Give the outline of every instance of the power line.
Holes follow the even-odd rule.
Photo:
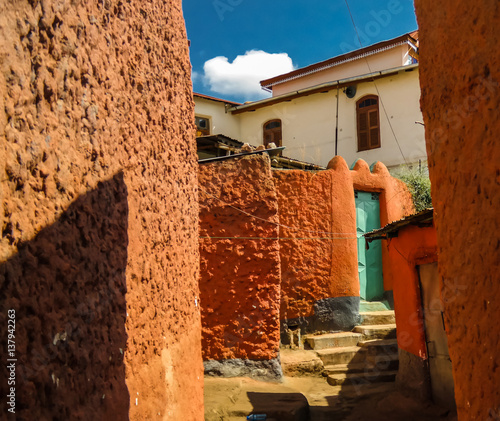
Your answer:
[[[381,104],[388,123],[395,139],[401,154],[406,165],[409,165],[405,157],[401,147],[398,139],[391,123],[383,101],[376,83],[374,78],[372,81],[374,85]],[[359,43],[361,48],[364,48],[360,37],[350,8],[348,2],[348,0],[344,0],[346,5]],[[368,67],[369,73],[373,73],[372,72],[368,59],[368,56],[364,56]]]
[[[213,195],[200,187],[199,186],[199,190],[204,193],[219,201],[225,205],[234,209],[246,215],[261,221],[280,227],[290,230],[294,231],[298,231],[319,234],[327,235],[332,236],[341,236],[341,238],[334,238],[330,237],[330,239],[352,239],[357,238],[356,233],[334,233],[325,231],[309,230],[301,228],[292,227],[288,226],[259,217],[243,210],[232,205]],[[232,238],[231,236],[227,238]],[[236,238],[241,238],[240,236]],[[261,238],[260,236],[256,238]]]
[[[227,237],[205,236],[201,236],[200,239],[214,239],[221,240],[230,239],[253,240],[349,240],[355,238],[347,237]]]

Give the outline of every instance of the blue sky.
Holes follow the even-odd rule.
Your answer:
[[[196,92],[241,102],[270,96],[259,88],[258,81],[324,60],[360,47],[344,0],[196,0],[183,0],[183,7],[188,36],[191,42],[190,52],[193,69],[193,87]],[[348,0],[363,46],[395,37],[417,29],[413,0]]]

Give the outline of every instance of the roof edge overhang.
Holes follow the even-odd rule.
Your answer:
[[[194,92],[193,93],[193,97],[197,97],[199,98],[221,103],[233,105],[233,106],[242,105],[241,103],[232,101],[226,100],[220,98],[209,96],[207,95]]]
[[[277,96],[246,104],[244,104],[232,107],[227,110],[233,114],[237,114],[254,111],[258,109],[273,105],[278,103],[291,101],[293,99],[317,93],[325,93],[331,90],[348,86],[354,83],[367,82],[394,75],[402,71],[411,71],[419,67],[418,63],[415,64],[407,65],[389,69],[349,78],[342,79],[317,85]]]
[[[401,229],[407,226],[412,225],[423,227],[433,226],[434,208],[427,208],[415,214],[406,217],[397,221],[392,222],[381,228],[372,231],[363,235],[368,242],[380,239],[388,239],[396,236]]]
[[[414,34],[414,32],[405,34],[393,39],[385,41],[338,56],[298,69],[288,73],[264,80],[260,82],[262,88],[267,91],[271,92],[274,85],[284,83],[315,73],[343,64],[349,62],[364,58],[408,43],[413,49],[419,42],[409,34]]]

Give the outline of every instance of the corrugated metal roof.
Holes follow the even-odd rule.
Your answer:
[[[253,154],[266,151],[273,156],[271,163],[273,168],[280,169],[293,169],[312,170],[316,171],[325,170],[326,168],[315,164],[309,163],[295,159],[277,155],[277,152],[282,151],[285,147],[268,149],[261,151],[256,151],[241,153],[238,151],[243,147],[244,143],[221,134],[201,136],[196,138],[199,158],[199,162],[202,163],[217,161],[220,156],[202,158],[200,155],[208,155],[201,152],[222,149],[226,152],[232,154],[227,156],[223,154],[222,159],[230,159],[236,157]],[[255,149],[256,146],[251,147]]]
[[[364,234],[364,236],[367,240],[371,241],[371,240],[387,238],[389,234],[398,232],[402,228],[409,225],[427,226],[431,226],[433,221],[433,208],[429,208],[422,211],[386,225],[386,226],[368,233]]]

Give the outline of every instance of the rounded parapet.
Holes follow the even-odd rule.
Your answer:
[[[376,161],[378,162],[373,163],[371,167],[373,175],[374,174],[382,175],[386,175],[389,176],[390,175],[389,171],[385,165],[380,161]]]
[[[370,168],[368,164],[362,159],[357,159],[353,164],[351,167],[351,170],[362,173],[370,173]]]
[[[342,156],[337,155],[329,161],[327,168],[328,169],[332,169],[337,171],[341,171],[348,172],[349,168],[345,160]]]

